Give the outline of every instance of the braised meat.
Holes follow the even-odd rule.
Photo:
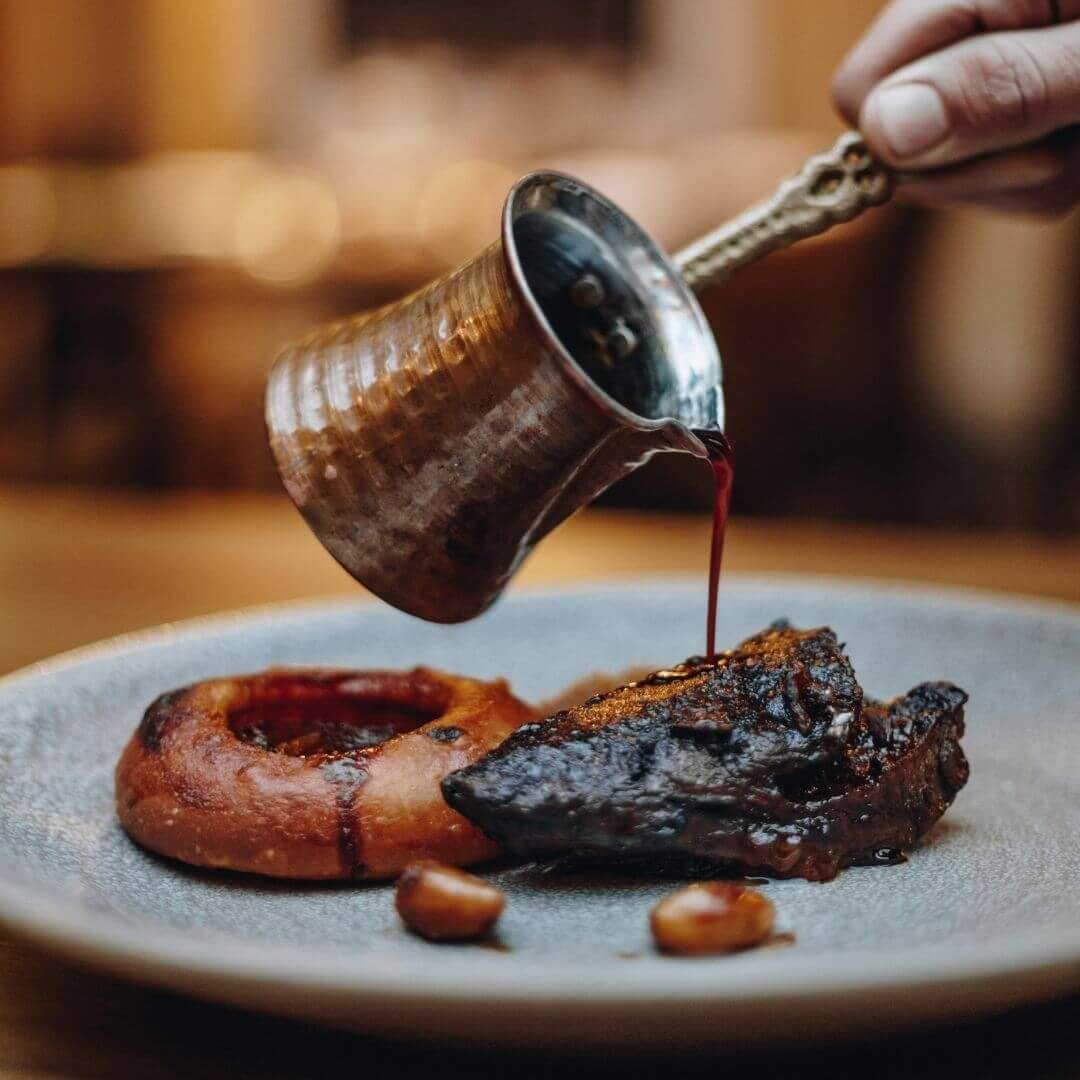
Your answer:
[[[848,658],[831,629],[798,630],[781,621],[708,664],[698,657],[521,728],[481,760],[444,778],[443,793],[449,804],[512,852],[533,855],[569,853],[590,858],[705,863],[718,870],[828,881],[844,866],[898,861],[941,816],[968,778],[968,765],[960,746],[966,693],[949,683],[924,683],[889,703],[865,700]]]

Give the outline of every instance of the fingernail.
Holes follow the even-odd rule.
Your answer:
[[[909,159],[924,153],[939,144],[949,133],[948,116],[942,99],[933,87],[918,82],[882,88],[872,95],[870,107],[881,133],[896,159]]]

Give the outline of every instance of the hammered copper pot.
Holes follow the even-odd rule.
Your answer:
[[[555,173],[535,173],[518,182],[507,198],[500,239],[465,265],[396,303],[322,328],[285,350],[275,362],[266,395],[270,445],[287,491],[319,539],[354,577],[390,604],[431,621],[467,620],[491,605],[539,538],[658,451],[706,455],[693,430],[723,428],[720,359],[711,333],[691,291],[663,254],[627,216],[587,185]]]

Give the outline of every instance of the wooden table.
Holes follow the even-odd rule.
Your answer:
[[[283,497],[209,494],[155,497],[89,492],[0,489],[0,672],[113,633],[238,606],[340,592],[358,590],[321,549]],[[553,1066],[538,1059],[425,1049],[354,1037],[187,1000],[77,970],[0,935],[0,1076],[201,1076],[213,1077],[368,1074],[377,1069],[506,1070],[532,1075]],[[993,588],[1080,601],[1080,539],[915,531],[849,525],[735,520],[731,526],[726,570],[759,572],[792,571],[922,580]],[[950,1064],[980,1077],[1080,1077],[1080,1054],[1072,1036],[1080,1020],[1080,997],[931,1035],[766,1060],[687,1063],[686,1068],[746,1068],[814,1075],[872,1069],[876,1079],[929,1074]],[[581,515],[547,539],[519,577],[521,586],[668,573],[704,573],[709,525],[703,518],[597,511]],[[637,1059],[618,1066],[622,1072],[655,1077],[659,1062]],[[555,1066],[562,1072],[594,1071],[597,1064],[570,1061]]]

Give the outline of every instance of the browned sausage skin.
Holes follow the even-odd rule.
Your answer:
[[[116,801],[121,824],[135,840],[156,852],[197,865],[301,879],[392,878],[417,857],[463,866],[496,856],[498,847],[444,802],[439,786],[443,776],[477,760],[535,714],[510,693],[505,681],[486,683],[419,667],[409,672],[278,669],[259,674],[211,680],[163,695],[151,705],[124,752],[116,770]]]

